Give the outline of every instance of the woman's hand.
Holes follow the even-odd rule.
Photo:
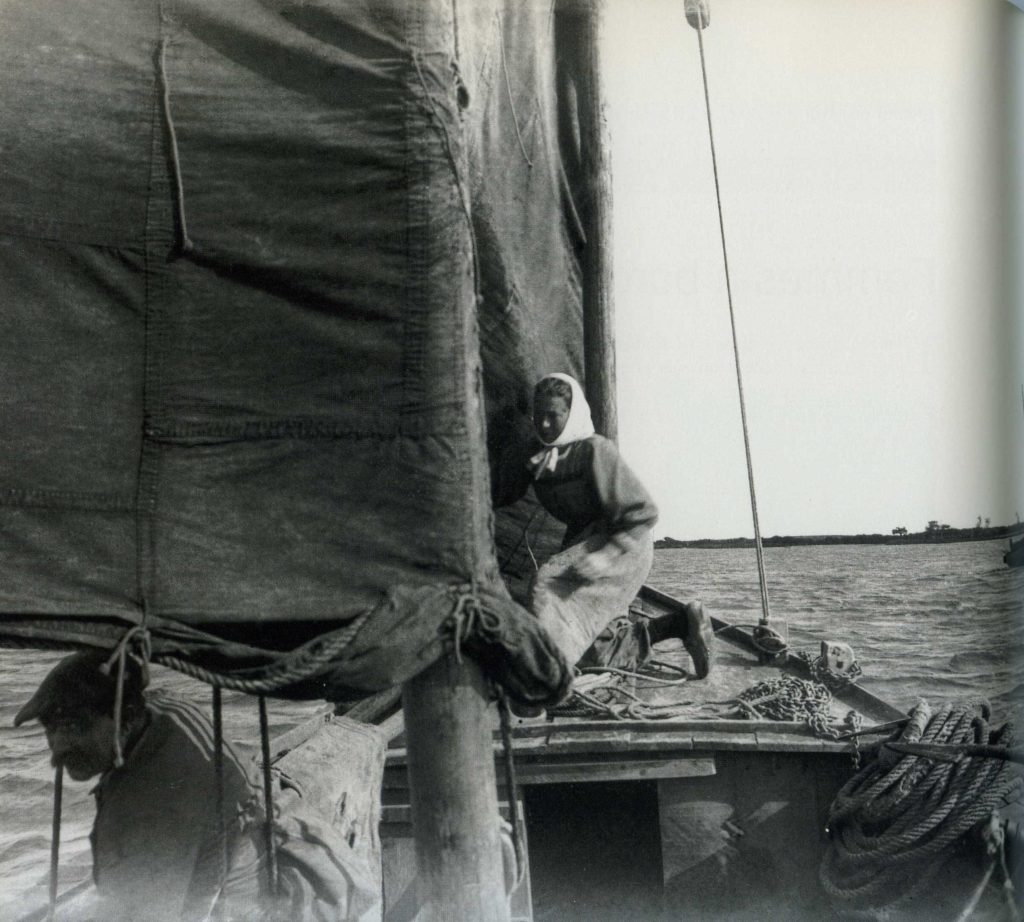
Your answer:
[[[607,546],[587,554],[575,564],[574,571],[579,578],[588,581],[594,581],[604,576],[611,565],[614,554]]]

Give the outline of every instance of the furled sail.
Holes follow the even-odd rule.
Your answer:
[[[549,0],[321,0],[317,2],[226,0],[103,0],[71,7],[56,0],[5,2],[0,40],[0,549],[0,643],[111,646],[131,627],[147,628],[155,657],[248,678],[271,693],[337,697],[400,683],[439,657],[446,643],[462,643],[523,698],[557,697],[568,680],[567,666],[531,617],[512,601],[498,573],[490,495],[521,448],[530,384],[546,370],[581,374],[579,252],[584,237],[572,204],[578,160],[571,72],[556,52],[561,18]],[[512,552],[521,533],[522,511],[503,528]]]

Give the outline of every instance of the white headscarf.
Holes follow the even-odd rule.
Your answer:
[[[591,416],[591,411],[581,386],[573,377],[562,373],[553,373],[544,376],[541,381],[551,378],[563,381],[570,386],[572,394],[568,417],[562,430],[553,441],[547,442],[541,439],[545,449],[531,457],[529,465],[533,470],[535,480],[546,470],[554,471],[559,458],[559,448],[565,447],[575,442],[593,436],[595,431]]]

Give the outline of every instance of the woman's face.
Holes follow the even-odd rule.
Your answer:
[[[564,398],[556,396],[545,396],[535,398],[533,412],[533,420],[535,428],[542,441],[546,443],[550,443],[557,439],[562,432],[568,419],[570,407],[568,401]]]

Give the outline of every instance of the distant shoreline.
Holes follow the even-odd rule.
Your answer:
[[[887,534],[784,536],[774,536],[762,538],[762,547],[782,547],[820,545],[898,545],[956,543],[970,541],[1006,540],[1024,534],[1024,522],[1009,526],[996,526],[985,528],[945,528],[899,535]],[[655,549],[680,548],[717,549],[722,548],[754,548],[755,542],[750,538],[679,540],[668,536],[654,541]]]

